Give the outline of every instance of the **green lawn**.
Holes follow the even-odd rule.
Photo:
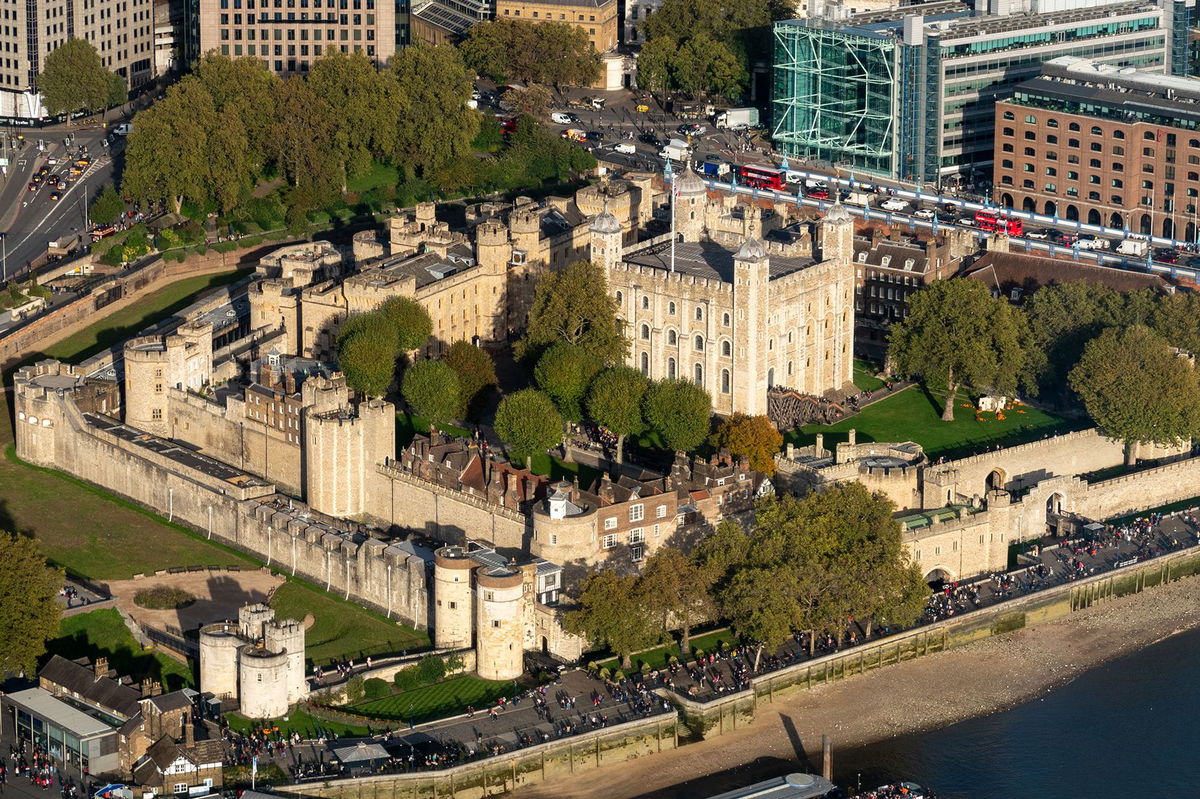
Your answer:
[[[172,283],[125,308],[103,317],[96,323],[43,350],[44,355],[70,362],[79,362],[96,353],[112,346],[186,307],[196,300],[198,295],[206,290],[231,283],[248,274],[249,270],[236,270],[228,272],[182,279]]]
[[[98,656],[106,657],[110,666],[120,675],[130,677],[136,684],[148,677],[159,681],[166,692],[195,684],[192,672],[186,665],[162,653],[142,648],[130,633],[118,611],[110,608],[69,616],[61,620],[59,637],[47,642],[47,655],[56,654],[72,660],[83,656],[93,660]]]
[[[681,652],[677,642],[631,656],[634,670],[640,670],[642,663],[648,664],[651,669],[659,669],[667,667],[671,655],[681,659]],[[699,649],[708,652],[715,650],[723,642],[734,644],[737,639],[731,630],[725,629],[699,635],[693,635],[690,642],[693,654]],[[597,663],[602,667],[607,667],[613,672],[620,667],[619,658],[613,658]]]
[[[549,476],[553,480],[565,479],[569,481],[578,476],[581,487],[586,489],[600,476],[600,472],[596,469],[586,465],[562,460],[546,454],[532,456],[531,463],[531,468],[534,474]]]
[[[879,370],[877,366],[859,358],[853,359],[853,381],[860,390],[875,390],[884,387],[885,383],[881,380],[874,376]]]
[[[369,169],[361,174],[350,176],[347,180],[347,190],[351,192],[365,192],[376,188],[395,187],[400,181],[399,173],[396,168],[373,160]]]
[[[323,732],[326,736],[333,734],[343,737],[364,737],[370,733],[366,726],[349,725],[315,718],[301,708],[297,707],[292,709],[284,719],[273,720],[269,725],[272,730],[276,728],[285,735],[298,731],[304,739],[320,737]],[[244,733],[249,733],[264,728],[261,722],[248,719],[236,713],[229,713],[224,716],[232,729]]]
[[[902,442],[910,440],[921,444],[929,457],[959,457],[975,453],[987,446],[1010,446],[1085,426],[1082,422],[1073,423],[1031,407],[1023,406],[1005,412],[1003,421],[989,412],[977,420],[968,396],[961,391],[956,404],[954,422],[944,422],[940,420],[942,396],[926,393],[920,386],[913,386],[866,408],[858,415],[831,426],[809,425],[786,434],[787,443],[806,445],[813,443],[815,434],[823,432],[825,446],[830,449],[835,443],[846,440],[849,429],[856,429],[858,442]]]
[[[351,658],[360,659],[370,655],[418,650],[429,645],[427,634],[389,620],[382,616],[299,583],[289,581],[274,592],[270,603],[280,617],[288,617],[302,620],[311,612],[316,623],[306,631],[306,657],[309,662],[323,665],[333,661]]]
[[[510,681],[487,681],[471,675],[463,675],[429,686],[358,704],[350,708],[353,712],[374,718],[421,722],[464,712],[468,705],[483,710],[492,705],[499,696],[512,696],[514,683]]]
[[[423,418],[404,412],[398,412],[396,416],[396,441],[397,451],[409,445],[418,432],[427,435],[430,428],[429,422]],[[448,423],[438,424],[438,429],[442,432],[452,436],[465,437],[471,437],[471,432],[463,428]]]

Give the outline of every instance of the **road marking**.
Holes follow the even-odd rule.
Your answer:
[[[81,185],[85,185],[87,178],[97,170],[101,165],[98,160],[93,162],[74,184],[71,185],[62,195],[59,201],[56,202],[46,214],[25,237],[18,242],[13,249],[17,249],[24,245],[27,241],[40,231],[42,227],[56,211],[64,207],[63,202],[73,191]]]

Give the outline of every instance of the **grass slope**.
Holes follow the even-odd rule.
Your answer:
[[[59,637],[47,642],[47,652],[71,659],[86,657],[93,660],[98,656],[107,657],[109,666],[120,675],[132,678],[136,684],[146,677],[160,681],[165,691],[176,690],[186,686],[194,687],[195,683],[192,671],[184,664],[164,654],[142,648],[133,637],[117,610],[108,608],[75,615],[61,619]]]
[[[469,675],[463,675],[432,685],[356,705],[351,708],[354,712],[375,718],[418,722],[456,714],[464,711],[469,705],[481,710],[488,708],[499,696],[512,696],[513,683],[509,681],[488,681]]]
[[[997,445],[1011,446],[1080,427],[1083,423],[1073,424],[1061,418],[1031,407],[1024,406],[1006,412],[1002,421],[994,413],[981,414],[978,421],[970,403],[970,398],[961,391],[957,399],[954,422],[942,422],[940,416],[944,394],[928,393],[919,386],[914,386],[867,407],[858,415],[831,426],[808,425],[787,435],[785,441],[799,445],[811,444],[818,432],[824,434],[824,443],[827,448],[847,439],[849,429],[856,429],[858,442],[902,442],[911,440],[921,444],[929,458],[962,457]]]

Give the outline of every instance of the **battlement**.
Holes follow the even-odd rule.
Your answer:
[[[619,271],[640,276],[664,285],[695,286],[710,291],[733,294],[733,284],[718,280],[698,276],[680,271],[672,272],[671,271],[643,265],[629,264],[621,261],[613,267],[613,271]]]
[[[1010,456],[1033,455],[1048,449],[1059,448],[1069,445],[1084,444],[1104,436],[1095,427],[1068,433],[1050,436],[1023,444],[1006,447],[999,451],[987,452],[948,461],[938,465],[934,470],[952,469],[975,465],[989,465],[994,462],[1000,452]]]

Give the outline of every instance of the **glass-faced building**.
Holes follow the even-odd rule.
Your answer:
[[[953,0],[850,16],[842,21],[818,18],[777,22],[774,29],[773,141],[778,150],[789,157],[821,161],[845,170],[932,185],[950,181],[979,182],[991,178],[995,101],[1011,95],[1014,85],[1038,75],[1043,61],[1068,54],[1093,61],[1178,75],[1188,74],[1189,16],[1197,0],[1170,0],[1099,3],[1094,0],[975,0],[974,4]]]

